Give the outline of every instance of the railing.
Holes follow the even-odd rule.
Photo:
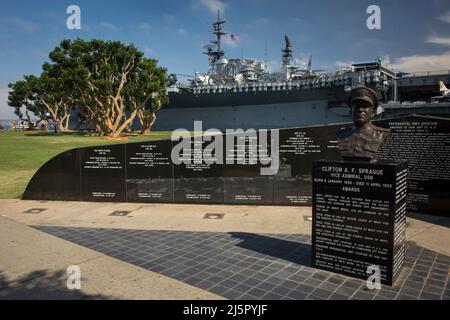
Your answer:
[[[450,74],[450,70],[443,70],[439,71],[435,71],[419,72],[406,74],[402,75],[401,79],[402,78],[406,78],[419,77],[429,76],[440,75],[445,75]]]

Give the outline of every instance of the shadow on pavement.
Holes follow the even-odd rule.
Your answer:
[[[450,228],[450,219],[449,217],[426,214],[414,213],[407,212],[407,217],[413,218],[421,221],[430,223],[445,227]]]
[[[65,271],[57,271],[39,270],[31,272],[14,280],[10,280],[5,276],[3,271],[0,270],[0,300],[73,300],[96,299],[111,299],[111,297],[100,295],[83,294],[82,290],[69,290],[66,286],[66,282],[68,275]]]
[[[297,264],[305,266],[311,266],[310,258],[311,252],[311,245],[307,243],[300,243],[297,241],[290,241],[286,239],[283,239],[250,233],[240,232],[230,232],[232,237],[243,241],[235,246],[261,253],[275,258],[279,258]],[[307,241],[305,237],[305,242]]]

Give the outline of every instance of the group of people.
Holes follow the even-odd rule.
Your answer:
[[[12,131],[17,130],[21,130],[32,131],[37,129],[43,131],[47,131],[49,134],[54,133],[60,134],[61,130],[61,126],[59,120],[53,117],[50,112],[47,112],[40,120],[35,123],[31,121],[21,120],[20,123],[16,124],[11,120],[8,124],[8,130]],[[0,123],[0,132],[6,131],[1,122]]]
[[[59,133],[61,132],[60,124],[58,120],[59,119],[54,119],[50,112],[47,112],[44,118],[39,121],[38,121],[37,125],[41,130],[45,130],[46,129],[49,134],[54,133],[52,132]]]

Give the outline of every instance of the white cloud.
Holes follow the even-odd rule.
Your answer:
[[[390,67],[397,71],[408,72],[436,71],[449,70],[450,66],[450,51],[442,54],[428,55],[416,55],[401,57],[394,60],[390,65]]]
[[[104,21],[102,21],[101,23],[100,21],[100,26],[111,31],[118,31],[119,29],[119,27],[118,27],[112,23]]]
[[[206,8],[213,14],[217,14],[217,12],[219,9],[221,13],[224,13],[225,11],[226,4],[219,0],[197,0],[199,4]]]
[[[443,15],[438,17],[438,19],[446,23],[449,23],[450,25],[450,11],[447,12]]]
[[[382,62],[387,65],[390,65],[391,63],[391,59],[389,55],[385,55],[381,57]]]
[[[444,46],[450,46],[450,37],[442,37],[435,35],[428,37],[426,41],[428,43],[436,44]]]

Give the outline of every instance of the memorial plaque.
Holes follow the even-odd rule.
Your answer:
[[[223,203],[223,197],[222,168],[220,164],[207,162],[212,159],[204,154],[204,149],[209,142],[193,139],[190,144],[190,148],[183,148],[179,154],[178,160],[183,162],[179,164],[174,164],[174,201],[177,203],[206,203],[210,204],[219,203]],[[173,142],[175,146],[178,142]]]
[[[280,146],[279,157],[279,171],[274,177],[274,204],[289,205],[311,205],[312,201],[312,161],[321,158],[334,159],[338,159],[337,144],[335,133],[342,125],[329,125],[331,126],[296,128],[280,130],[280,135],[279,142]]]
[[[58,155],[44,164],[32,178],[28,184],[23,196],[23,200],[56,200],[79,201],[81,196],[80,189],[80,171],[79,164],[78,149],[72,149]]]
[[[197,149],[194,142],[185,156],[194,161],[178,165],[169,163],[172,149],[178,143],[168,140],[74,149],[60,154],[43,165],[33,177],[26,188],[23,199],[38,200],[130,201],[135,202],[215,203],[307,206],[312,204],[312,161],[320,159],[339,159],[336,130],[353,125],[348,123],[298,128],[279,129],[278,171],[273,175],[262,175],[260,170],[272,166],[261,162],[259,151],[267,150],[266,154],[272,158],[270,130],[264,147],[258,131],[250,139],[246,134],[233,134],[245,140],[244,150],[239,149],[236,143],[227,147],[226,135],[222,135],[223,164],[209,164],[203,161],[203,151],[210,142],[200,141]],[[449,216],[450,196],[450,118],[415,116],[379,120],[372,122],[379,127],[390,127],[391,131],[379,151],[379,160],[407,160],[409,164],[407,210],[417,212]],[[119,167],[85,165],[87,157],[100,158],[95,150],[111,150],[112,162],[120,162]],[[256,134],[257,147],[250,144]],[[233,151],[227,157],[227,151]]]
[[[273,177],[264,176],[246,177],[223,177],[224,189],[224,204],[273,204]]]
[[[409,165],[407,209],[416,212],[448,216],[450,207],[450,190],[449,186],[450,180],[450,119],[421,116],[412,116],[398,119],[384,120],[379,124],[390,127],[392,131],[381,148],[379,158],[384,159],[407,160]]]
[[[125,145],[119,145],[99,146],[79,149],[80,158],[81,184],[81,189],[82,201],[117,202],[126,202],[125,165]]]
[[[172,146],[171,141],[151,141],[153,142],[134,143],[126,144],[126,181],[127,201],[134,202],[174,202],[173,173],[173,168],[171,158],[171,154]]]
[[[269,132],[265,135],[259,135],[255,130],[253,133],[241,134],[226,134],[225,139],[224,150],[225,164],[223,172],[224,203],[229,204],[273,204],[273,175],[264,175],[262,169],[270,167],[270,163],[262,163],[261,161],[269,161],[271,149],[270,150],[271,138]]]
[[[338,161],[315,161],[313,165],[313,217],[312,240],[312,261],[314,267],[366,280],[373,272],[367,273],[367,267],[372,266],[378,267],[381,273],[381,283],[392,285],[399,273],[403,264],[405,232],[406,186],[407,162],[379,161],[375,163]]]

